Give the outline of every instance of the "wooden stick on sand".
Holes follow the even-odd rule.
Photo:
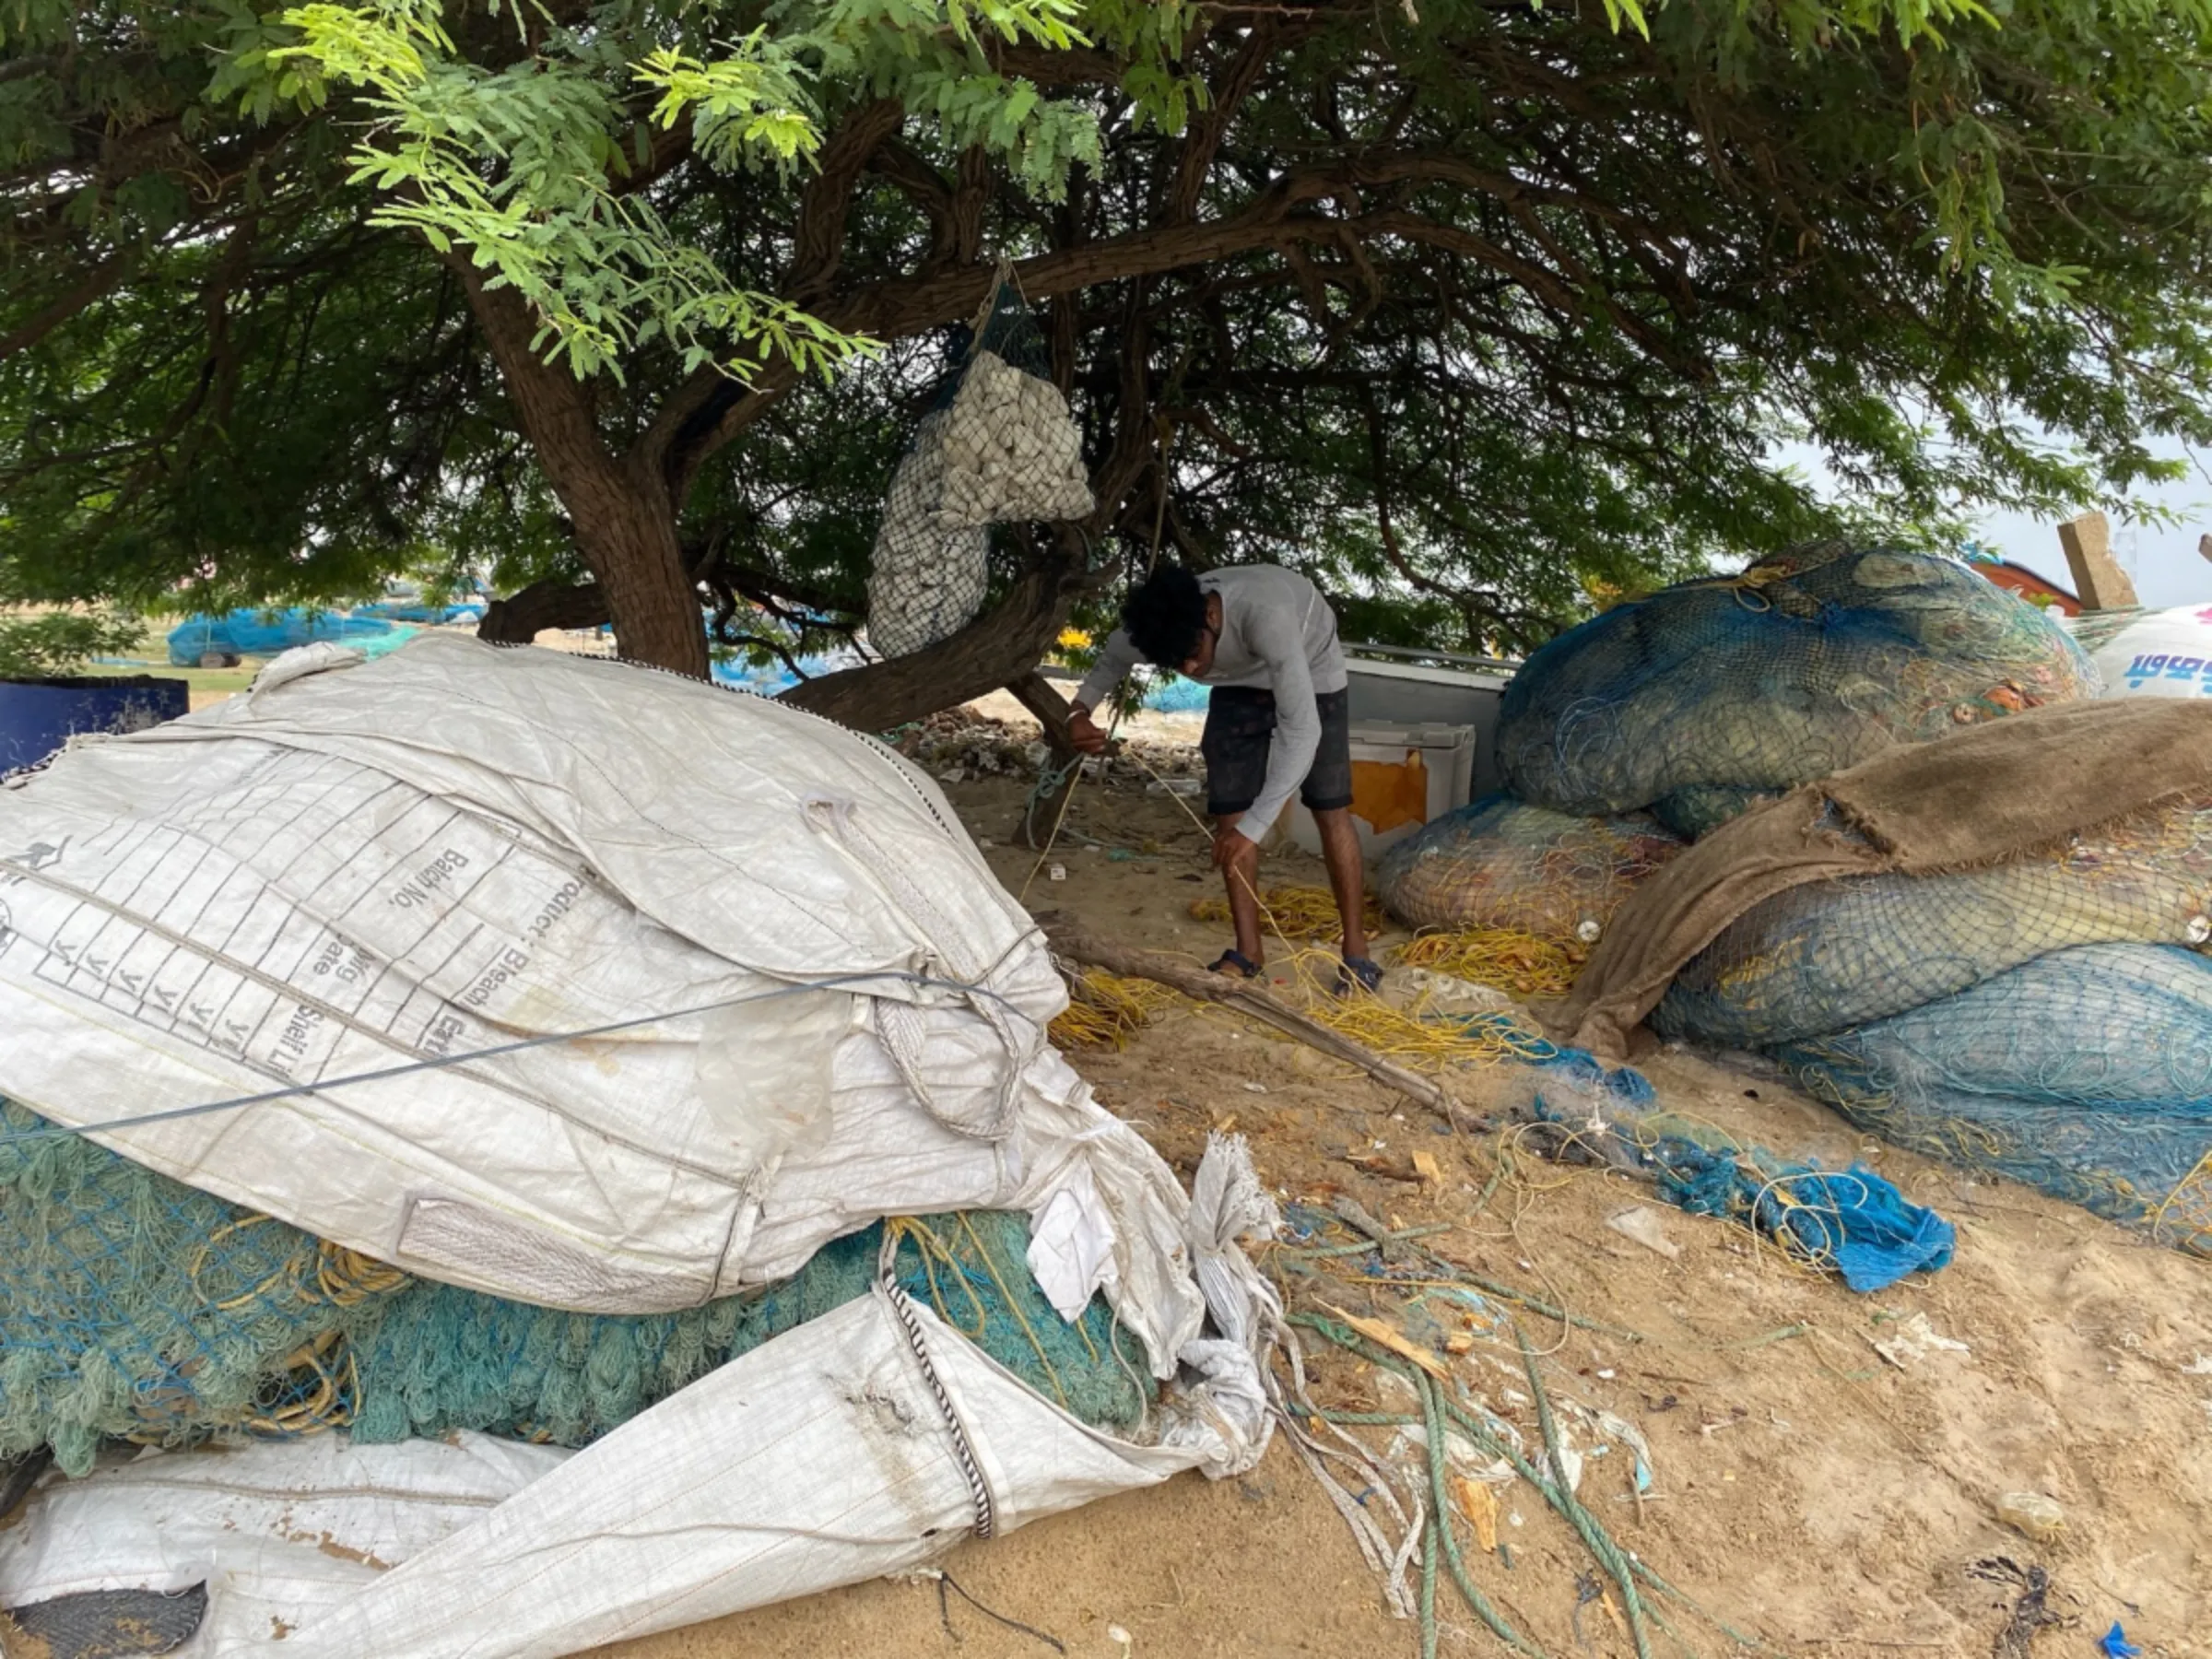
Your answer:
[[[1120,976],[1152,980],[1196,999],[1226,1006],[1366,1072],[1370,1077],[1453,1122],[1454,1102],[1436,1083],[1375,1054],[1364,1045],[1294,1010],[1255,982],[1217,973],[1170,956],[1100,937],[1060,912],[1037,916],[1053,952],[1063,959]]]

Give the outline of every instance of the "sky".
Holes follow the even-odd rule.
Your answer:
[[[2126,521],[2110,513],[2112,554],[2132,580],[2143,605],[2157,608],[2212,603],[2212,563],[2197,552],[2199,535],[2212,532],[2212,455],[2193,455],[2177,445],[2152,445],[2154,453],[2192,462],[2191,473],[2173,484],[2142,492],[2145,500],[2169,510],[2177,516],[2173,524]],[[2071,592],[2076,586],[2058,538],[2056,520],[2042,520],[2018,512],[1990,512],[1976,521],[1974,539],[1985,549],[2025,567]],[[1795,465],[1818,487],[1833,480],[1816,452],[1802,443],[1778,447],[1775,459]]]
[[[2143,604],[2155,608],[2212,603],[2212,563],[2198,552],[2198,538],[2212,530],[2212,481],[2199,474],[2150,496],[2180,514],[2179,523],[2168,524],[2112,521],[2112,548],[2117,561],[2130,576]],[[1986,548],[2028,568],[2072,592],[2075,587],[2054,525],[2015,513],[1992,513],[1977,525],[1977,540]]]

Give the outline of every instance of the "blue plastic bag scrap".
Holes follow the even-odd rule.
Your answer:
[[[2099,1648],[2109,1659],[2137,1659],[2142,1650],[2126,1639],[2122,1624],[2115,1621],[2111,1630],[2100,1640]]]
[[[1931,1209],[1911,1203],[1893,1183],[1861,1163],[1842,1171],[1825,1171],[1814,1164],[1784,1164],[1758,1148],[1745,1154],[1713,1151],[1682,1136],[1661,1136],[1641,1147],[1648,1165],[1658,1174],[1661,1194],[1690,1213],[1729,1217],[1745,1222],[1803,1259],[1834,1269],[1853,1291],[1866,1293],[1886,1289],[1915,1271],[1934,1272],[1949,1264],[1956,1247],[1956,1229]]]
[[[1608,1067],[1585,1050],[1540,1043],[1524,1060],[1550,1090],[1534,1095],[1528,1109],[1541,1122],[1580,1126],[1597,1115],[1657,1178],[1660,1195],[1689,1213],[1732,1218],[1752,1227],[1801,1260],[1838,1272],[1852,1291],[1883,1291],[1915,1271],[1934,1272],[1949,1264],[1956,1247],[1956,1229],[1931,1209],[1911,1203],[1894,1184],[1863,1163],[1834,1172],[1813,1163],[1783,1163],[1761,1148],[1717,1150],[1665,1128],[1653,1085],[1631,1066]],[[1509,1016],[1469,1016],[1468,1022]]]

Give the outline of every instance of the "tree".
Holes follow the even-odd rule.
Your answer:
[[[2155,477],[2148,436],[2212,440],[2204,294],[2212,0],[2113,12],[2085,0],[1721,0],[1583,12],[1491,0],[1258,8],[1124,0],[794,0],[724,6],[533,4],[442,16],[426,0],[252,14],[231,0],[176,7],[29,0],[0,48],[9,297],[0,313],[0,594],[135,601],[175,584],[251,600],[336,595],[438,550],[492,559],[514,593],[487,623],[494,633],[611,618],[628,653],[703,672],[702,599],[763,650],[856,625],[871,517],[950,327],[974,312],[1007,256],[1087,430],[1100,509],[1088,526],[1012,528],[996,546],[994,605],[943,647],[800,688],[810,707],[880,726],[1021,677],[1067,618],[1162,548],[1196,562],[1282,556],[1319,574],[1368,629],[1512,646],[1571,617],[1590,583],[1621,589],[1834,527],[1840,512],[1769,460],[1776,439],[1804,437],[1862,489],[1858,510],[1893,532],[1933,535],[1977,501],[2053,511]]]
[[[141,642],[146,629],[137,619],[123,616],[48,612],[37,615],[0,617],[0,681],[31,680],[67,676],[99,655],[133,649]]]

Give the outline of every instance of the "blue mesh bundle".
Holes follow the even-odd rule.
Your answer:
[[[1760,798],[1856,763],[1900,743],[1931,740],[1958,726],[2096,693],[2098,675],[2082,650],[2045,613],[1948,559],[1825,545],[1761,561],[1735,578],[1683,584],[1604,613],[1537,650],[1507,688],[1501,706],[1498,750],[1512,793],[1533,804],[1587,817],[1649,809],[1679,832],[1697,836]]]
[[[2212,1254],[2212,1184],[2205,1166],[2212,1148],[2212,961],[2167,945],[2098,944],[2051,953],[1912,1012],[1774,1050],[1802,1086],[1865,1128],[1919,1152],[2019,1181],[2120,1221],[2148,1227],[2165,1242]]]
[[[1516,1064],[1529,1067],[1539,1085],[1556,1085],[1561,1092],[1582,1097],[1601,1112],[1621,1111],[1642,1113],[1655,1106],[1658,1096],[1644,1074],[1628,1065],[1609,1066],[1586,1049],[1555,1044],[1530,1029],[1521,1017],[1508,1013],[1452,1014],[1427,1012],[1420,1018],[1474,1040],[1487,1036],[1499,1040]],[[1536,1116],[1547,1121],[1566,1121],[1547,1108],[1541,1092],[1533,1100]]]
[[[224,1430],[291,1436],[348,1425],[360,1439],[389,1440],[468,1430],[582,1446],[730,1359],[865,1293],[877,1273],[885,1223],[830,1243],[788,1280],[671,1315],[597,1316],[558,1312],[422,1281],[173,1181],[0,1101],[0,1460],[50,1444],[65,1472],[83,1473],[107,1441],[183,1445]],[[1148,1403],[1146,1358],[1098,1297],[1073,1326],[1063,1323],[1027,1269],[1028,1218],[996,1211],[895,1219],[895,1279],[1031,1386],[1090,1423],[1124,1428],[1141,1419]]]
[[[1179,677],[1163,676],[1158,677],[1142,697],[1142,707],[1158,712],[1202,712],[1210,707],[1211,687]]]
[[[1682,840],[1646,816],[1596,819],[1571,817],[1493,793],[1433,821],[1389,849],[1376,868],[1376,893],[1389,912],[1410,926],[1457,931],[1500,928],[1547,938],[1589,940],[1600,933],[1634,886],[1682,849]]]
[[[2088,944],[2128,942],[2195,947],[2212,941],[2212,802],[2190,801],[2160,807],[2085,835],[2043,854],[1982,870],[1930,877],[1871,876],[1807,885],[1773,896],[1738,918],[1678,973],[1651,1020],[1662,1036],[1750,1049],[1804,1040],[1912,1010],[2051,952]]]
[[[369,616],[354,617],[294,609],[270,612],[241,609],[224,616],[199,616],[189,618],[166,638],[171,665],[196,666],[205,656],[272,657],[297,647],[327,640],[371,652],[394,648],[412,634],[413,629],[396,629],[392,621]]]

